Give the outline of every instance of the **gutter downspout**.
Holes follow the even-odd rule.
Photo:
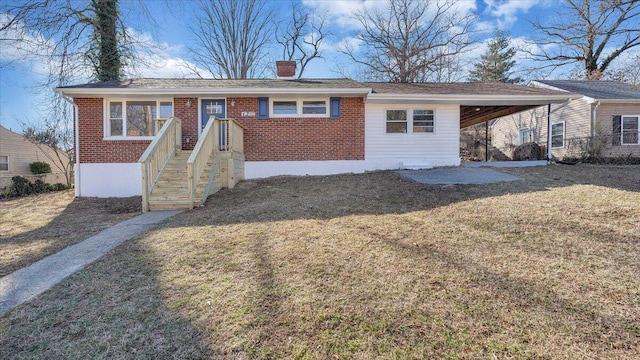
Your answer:
[[[552,134],[551,136],[552,131],[551,112],[551,104],[548,104],[548,115],[547,113],[548,126],[547,133],[548,131],[547,138],[547,158],[548,162],[552,162]]]
[[[73,102],[73,99],[66,95],[60,93],[61,97],[66,101],[72,105],[74,109],[73,113],[74,119],[74,149],[75,153],[74,172],[74,192],[76,197],[81,197],[81,179],[80,162],[79,139],[79,124],[78,117],[79,110],[78,105]]]
[[[595,138],[596,134],[595,123],[596,123],[597,109],[600,105],[600,100],[598,100],[592,110],[591,115],[591,134],[592,138]]]

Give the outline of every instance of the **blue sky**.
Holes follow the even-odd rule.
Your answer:
[[[188,24],[193,23],[194,0],[121,0],[121,8],[126,24],[135,37],[154,44],[156,51],[144,53],[146,61],[155,66],[138,68],[134,76],[151,77],[187,77],[191,73],[182,65],[189,61],[188,48],[194,45]],[[52,93],[53,89],[42,89],[38,85],[46,71],[47,65],[42,60],[30,58],[17,53],[4,44],[0,44],[0,64],[12,60],[11,65],[0,68],[0,124],[19,132],[21,122],[34,123],[47,114],[44,95]],[[475,29],[479,31],[479,43],[468,56],[471,63],[486,49],[486,42],[496,27],[509,31],[514,45],[520,45],[531,36],[531,28],[527,20],[554,16],[554,0],[460,0],[455,3],[460,12],[471,11],[479,18]],[[325,43],[324,58],[313,61],[305,72],[305,77],[341,77],[336,70],[340,68],[349,68],[349,62],[335,50],[339,42],[352,41],[357,27],[349,15],[355,9],[383,6],[385,2],[380,0],[296,0],[318,14],[326,14],[332,35]],[[156,22],[154,26],[147,24],[138,8],[139,1],[144,1],[149,12]],[[528,72],[523,78],[542,77],[555,78],[565,76],[560,72],[545,74]],[[283,13],[288,11],[291,0],[269,0]],[[529,62],[520,53],[517,57],[520,67],[525,68]],[[275,49],[270,54],[276,61],[279,51]]]

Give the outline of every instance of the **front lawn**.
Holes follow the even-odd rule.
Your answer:
[[[126,243],[41,296],[0,317],[0,358],[75,358],[374,359],[511,359],[640,359],[640,167],[576,165],[508,170],[527,179],[520,181],[485,185],[431,186],[402,181],[394,172],[319,177],[281,178],[245,182],[211,196],[205,206],[174,217],[155,230]]]
[[[141,202],[140,197],[98,199],[100,198],[81,198],[75,199],[73,189],[59,192],[48,193],[0,201],[0,278],[12,272],[85,239],[115,224],[139,214],[141,209]]]

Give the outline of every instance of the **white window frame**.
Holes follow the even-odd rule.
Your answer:
[[[149,140],[154,138],[154,136],[131,136],[127,135],[126,120],[126,102],[147,101],[156,101],[156,120],[167,119],[160,117],[160,104],[168,102],[172,104],[172,111],[170,116],[174,116],[175,108],[174,98],[108,98],[104,100],[103,106],[104,112],[104,140]],[[111,136],[110,104],[116,102],[122,102],[122,135]]]
[[[394,136],[411,134],[417,136],[431,136],[437,133],[437,112],[435,107],[423,106],[416,106],[414,107],[407,107],[403,108],[397,107],[391,107],[383,109],[383,122],[384,120],[383,133],[386,135]],[[387,132],[387,111],[406,111],[407,115],[407,132],[403,133],[393,133]],[[433,115],[433,132],[413,132],[414,122],[414,110],[427,110],[432,111]]]
[[[560,146],[552,146],[552,149],[564,148],[565,146],[565,142],[566,136],[565,138],[566,132],[566,126],[565,121],[559,121],[561,122],[552,123],[552,128],[551,126],[552,131],[551,136],[551,142],[553,145],[553,126],[555,125],[562,124],[562,145]],[[555,135],[558,136],[560,135]]]
[[[639,145],[640,143],[640,115],[621,115],[620,118],[620,145],[627,146]],[[625,143],[624,140],[624,119],[626,118],[638,118],[638,131],[637,142],[635,143]]]
[[[6,170],[0,169],[0,172],[6,172],[10,171],[10,162],[9,155],[0,155],[0,157],[6,157],[7,161],[6,162],[7,168]],[[0,163],[0,164],[4,164],[5,163]]]
[[[287,97],[279,98],[275,97],[269,97],[269,116],[272,118],[330,118],[330,99],[327,97],[299,97],[295,98]],[[323,101],[325,104],[325,108],[326,110],[324,114],[303,114],[303,103],[309,101]],[[296,102],[296,114],[274,114],[274,102]]]
[[[522,145],[526,143],[533,142],[533,128],[529,127],[525,128],[521,128],[518,130],[519,144],[520,145]],[[523,132],[526,131],[527,131],[529,135],[529,141],[525,142],[523,141],[524,139]]]

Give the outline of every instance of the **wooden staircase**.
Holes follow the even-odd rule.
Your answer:
[[[199,137],[193,151],[182,150],[182,122],[179,118],[171,117],[159,127],[158,133],[137,162],[141,163],[142,211],[157,210],[190,209],[202,205],[210,194],[217,192],[223,187],[233,188],[237,181],[244,179],[243,127],[232,119],[219,119],[212,116]]]
[[[149,197],[149,210],[169,210],[190,208],[200,206],[204,192],[208,182],[208,177],[215,163],[215,156],[211,156],[198,182],[193,200],[193,204],[190,204],[191,198],[188,189],[188,182],[187,161],[192,152],[180,150],[171,158],[167,164],[154,188],[153,188]],[[221,187],[221,181],[219,171],[213,177],[212,187],[210,194],[217,192]]]

